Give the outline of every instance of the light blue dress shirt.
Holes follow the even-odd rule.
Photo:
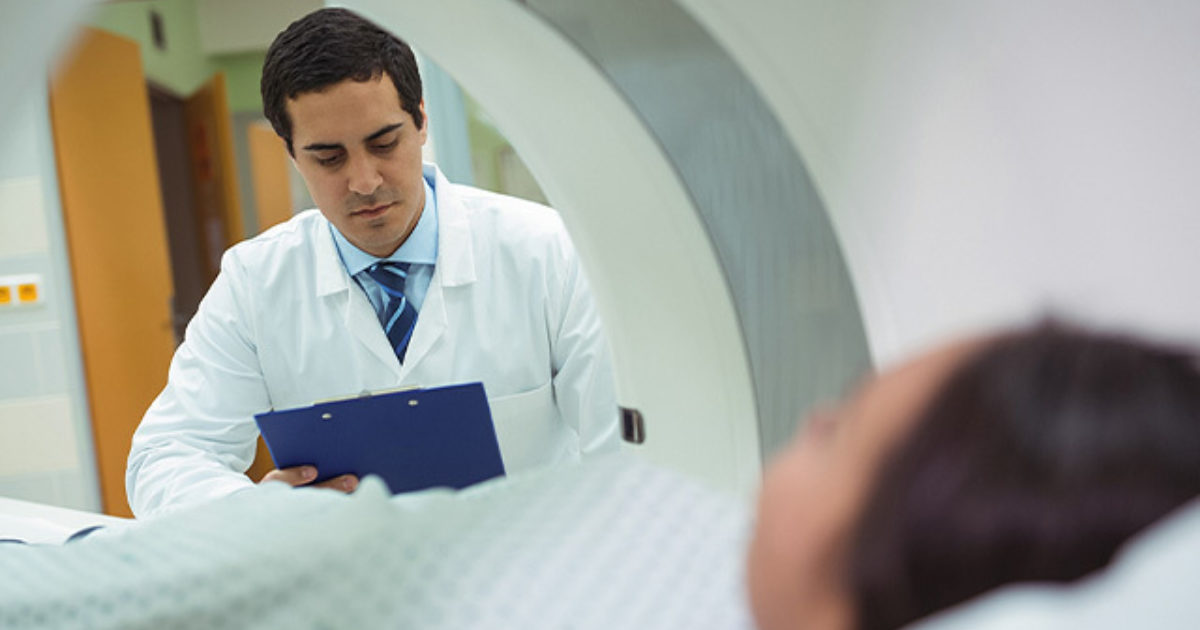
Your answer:
[[[405,242],[389,257],[381,259],[362,251],[347,240],[331,223],[330,226],[341,261],[349,274],[364,291],[377,313],[382,313],[386,304],[386,299],[382,289],[366,272],[367,268],[380,261],[404,262],[411,265],[405,285],[405,295],[417,311],[421,310],[433,274],[437,256],[438,229],[436,196],[433,183],[425,179],[425,204],[417,224]]]

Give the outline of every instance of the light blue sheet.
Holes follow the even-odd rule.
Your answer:
[[[750,513],[742,504],[673,474],[648,467],[625,455],[598,462],[484,484],[460,493],[436,491],[392,499],[378,480],[366,479],[353,497],[269,484],[205,506],[63,546],[0,548],[0,628],[573,628],[751,628],[743,591],[743,560]]]

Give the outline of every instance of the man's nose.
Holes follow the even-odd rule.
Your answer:
[[[382,184],[383,179],[374,161],[369,158],[365,158],[352,161],[348,174],[349,179],[348,184],[350,191],[361,195],[368,195],[374,192]]]

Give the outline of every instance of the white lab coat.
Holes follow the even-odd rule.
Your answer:
[[[226,495],[252,484],[243,473],[253,460],[258,432],[252,416],[261,411],[306,405],[315,401],[407,385],[430,386],[481,380],[488,394],[504,463],[509,473],[617,449],[617,407],[607,343],[576,253],[557,214],[544,206],[450,183],[435,167],[426,164],[426,176],[435,175],[439,226],[437,263],[403,365],[399,363],[368,299],[342,266],[327,220],[314,209],[226,251],[219,274],[203,301],[171,363],[167,385],[148,410],[134,436],[126,476],[129,503],[137,515]]]

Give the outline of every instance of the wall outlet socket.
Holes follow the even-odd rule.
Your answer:
[[[0,308],[30,306],[42,303],[45,298],[45,290],[42,276],[38,274],[23,274],[21,275],[0,276]]]

